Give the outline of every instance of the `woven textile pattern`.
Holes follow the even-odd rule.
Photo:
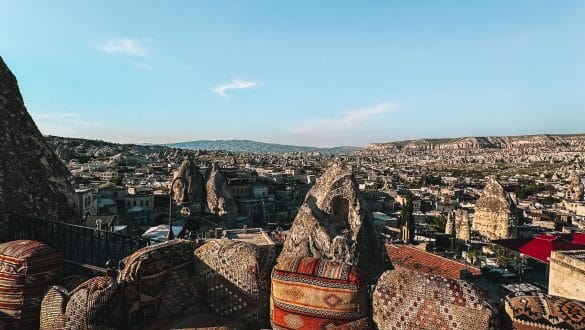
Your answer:
[[[477,329],[497,329],[497,315],[492,306],[488,304],[483,294],[473,285],[465,281],[424,274],[402,268],[397,269],[385,272],[378,281],[373,296],[373,319],[379,329],[429,329],[436,330],[443,329],[447,330],[454,329],[472,330]]]
[[[190,241],[177,239],[146,247],[135,252],[123,260],[124,265],[119,275],[119,281],[123,288],[123,302],[128,315],[128,322],[130,327],[140,327],[156,319],[175,316],[179,314],[193,301],[197,299],[198,295],[195,285],[193,270],[193,250],[196,244]]]
[[[20,329],[34,329],[39,327],[39,319],[41,302],[45,290],[54,282],[62,276],[62,267],[63,259],[62,254],[45,244],[36,241],[18,240],[0,244],[0,321],[6,323],[9,328]]]
[[[575,300],[571,300],[560,297],[554,297],[538,292],[525,293],[523,292],[517,292],[506,297],[505,304],[505,308],[506,312],[511,319],[515,329],[585,329],[585,303]]]
[[[40,330],[59,329],[65,328],[65,309],[69,299],[70,291],[74,289],[79,285],[87,280],[86,276],[75,275],[62,278],[54,286],[50,287],[41,302],[40,319]]]
[[[269,311],[268,307],[270,290],[270,273],[276,259],[275,250],[271,247],[263,247],[235,240],[223,239],[206,243],[195,251],[195,266],[197,274],[201,277],[200,286],[205,293],[208,304],[217,314],[245,322],[249,328],[266,327],[269,323]]]
[[[122,317],[120,289],[115,278],[100,276],[89,279],[81,284],[71,292],[70,297],[65,310],[65,324],[63,329],[68,330],[80,329],[97,330],[115,329],[119,328]]]
[[[338,326],[367,317],[369,310],[369,304],[366,283],[362,274],[356,267],[345,263],[309,257],[294,257],[290,258],[282,258],[274,268],[272,275],[271,318],[273,329],[313,329],[328,328]]]

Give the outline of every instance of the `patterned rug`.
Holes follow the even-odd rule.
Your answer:
[[[493,307],[489,305],[480,290],[466,281],[425,274],[402,268],[385,272],[378,281],[373,296],[373,319],[379,329],[431,329],[436,330],[443,329],[447,330],[454,329],[470,330],[477,329],[497,329],[497,315]]]
[[[122,315],[119,286],[115,278],[103,276],[99,276],[90,279],[80,285],[72,291],[70,300],[67,305],[65,314],[66,318],[64,330],[85,329],[110,329],[114,330],[119,328]]]
[[[263,247],[235,240],[223,239],[208,242],[200,247],[195,252],[195,265],[196,273],[201,277],[199,282],[201,290],[205,293],[207,303],[217,314],[245,322],[249,328],[267,327],[269,323],[269,312],[268,307],[270,291],[270,273],[276,259],[275,250],[271,247]]]
[[[39,319],[41,302],[45,290],[53,283],[62,276],[63,257],[61,253],[47,245],[36,241],[18,240],[0,244],[0,322],[4,322],[10,329],[35,329],[39,327]]]
[[[64,313],[69,299],[70,292],[89,278],[81,275],[72,275],[60,279],[56,284],[50,287],[42,299],[40,313],[40,330],[60,329],[64,328],[66,317]]]
[[[123,288],[123,301],[127,314],[129,327],[140,327],[148,324],[154,320],[178,315],[200,296],[196,288],[193,270],[193,251],[196,245],[192,241],[176,239],[147,247],[135,252],[123,260],[123,267],[117,279]]]
[[[283,258],[274,268],[272,276],[271,315],[271,321],[274,329],[311,329],[332,328],[367,317],[369,313],[369,305],[367,288],[363,274],[354,266],[344,263],[309,257],[293,257],[291,258]]]
[[[521,292],[517,292],[506,297],[505,304],[505,309],[507,314],[510,318],[515,329],[585,329],[585,303],[575,300],[571,300],[560,297],[550,296],[540,292],[533,292],[529,293]]]

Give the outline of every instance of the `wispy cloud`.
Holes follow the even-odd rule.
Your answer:
[[[89,128],[101,127],[102,125],[97,122],[84,119],[80,114],[72,112],[52,112],[48,113],[30,113],[39,128],[43,134],[54,135],[63,135],[78,134],[82,133]]]
[[[147,71],[151,71],[152,70],[152,66],[146,63],[139,61],[134,61],[130,63],[135,67],[139,69]]]
[[[111,38],[102,43],[98,44],[96,48],[104,52],[111,54],[118,54],[136,57],[143,57],[148,55],[148,50],[144,43],[144,40],[131,38]]]
[[[341,112],[339,117],[331,118],[324,118],[307,121],[300,125],[289,130],[293,133],[302,134],[329,131],[336,131],[345,130],[352,128],[356,125],[364,123],[378,116],[392,111],[399,107],[399,103],[385,102],[367,108],[346,112]]]
[[[231,97],[225,92],[231,89],[248,89],[256,87],[258,83],[254,81],[243,80],[239,79],[232,79],[230,82],[211,88],[210,91],[220,96],[228,98]]]

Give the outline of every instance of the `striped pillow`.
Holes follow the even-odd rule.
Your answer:
[[[356,267],[349,264],[309,257],[282,258],[279,263],[274,267],[272,275],[271,308],[271,321],[274,329],[315,329],[340,325],[367,317],[369,310],[369,303],[366,282],[363,275]]]
[[[57,280],[62,277],[62,268],[63,258],[62,253],[41,242],[28,240],[18,240],[0,244],[0,322],[4,322],[9,328],[20,329],[33,329],[39,327],[39,319],[41,300],[46,289]]]

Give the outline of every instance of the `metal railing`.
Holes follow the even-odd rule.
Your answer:
[[[104,267],[108,260],[116,263],[137,250],[148,245],[150,241],[142,239],[138,236],[134,236],[101,230],[66,223],[9,214],[0,215],[0,242],[23,239],[39,241],[45,243],[62,252],[66,261],[82,266],[98,268]]]

